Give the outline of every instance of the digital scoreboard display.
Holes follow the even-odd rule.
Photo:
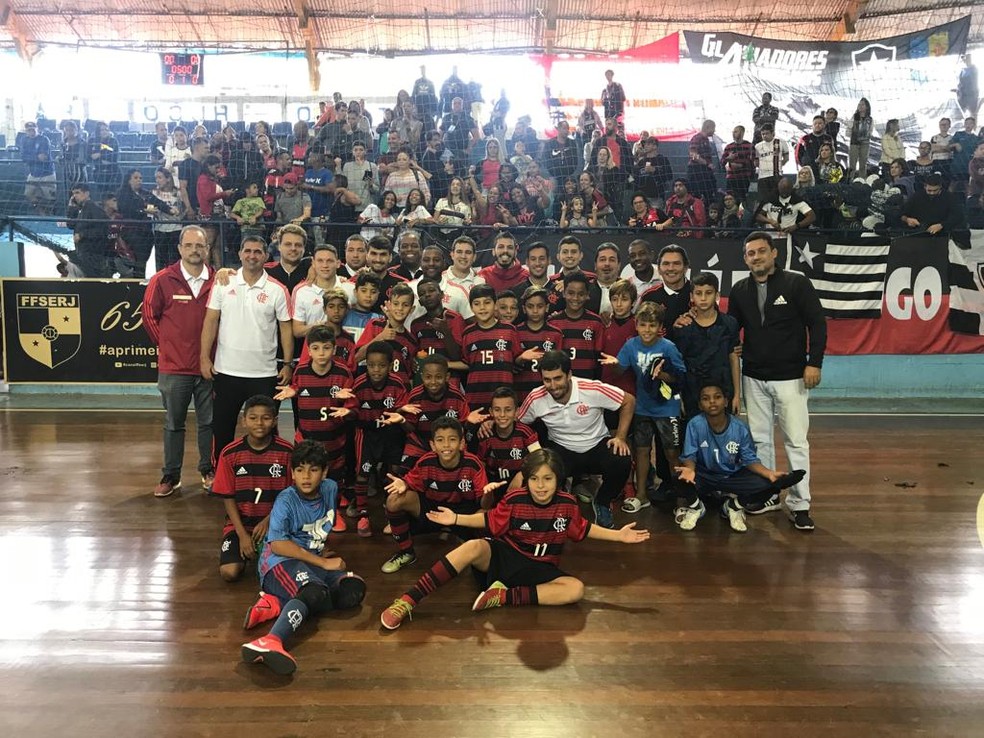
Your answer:
[[[162,85],[204,85],[203,55],[195,53],[161,53],[162,71]]]

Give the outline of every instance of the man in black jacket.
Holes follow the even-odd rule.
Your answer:
[[[108,233],[109,220],[105,212],[91,200],[90,189],[86,183],[76,183],[72,186],[71,199],[67,208],[68,225],[74,232],[75,251],[68,258],[89,278],[109,278],[112,274],[107,263]]]
[[[925,177],[922,192],[917,190],[904,204],[901,219],[905,226],[914,231],[935,235],[941,233],[945,234],[961,225],[962,211],[943,189],[943,181],[940,174],[934,173]]]
[[[759,231],[745,237],[744,259],[752,275],[735,284],[730,293],[728,311],[738,322],[744,333],[742,360],[742,388],[750,429],[763,465],[775,468],[774,417],[777,413],[790,468],[805,470],[803,481],[788,490],[785,506],[796,529],[811,531],[815,525],[810,515],[810,488],[808,391],[819,385],[826,340],[826,322],[820,302],[811,282],[800,274],[784,271],[776,265],[777,251],[768,233]],[[777,495],[760,509],[747,511],[756,513],[780,508]]]

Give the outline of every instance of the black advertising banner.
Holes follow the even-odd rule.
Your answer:
[[[790,41],[755,37],[731,33],[712,33],[683,31],[691,60],[700,64],[717,64],[734,68],[822,73],[862,67],[871,64],[881,64],[928,57],[963,54],[967,47],[970,25],[970,16],[918,32],[878,40],[853,42]]]
[[[141,307],[145,285],[138,281],[2,279],[0,283],[2,291],[4,352],[6,381],[10,383],[154,383],[157,379],[157,347],[153,345],[142,326]]]

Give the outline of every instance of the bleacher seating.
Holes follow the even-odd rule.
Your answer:
[[[130,125],[129,121],[121,121],[115,120],[109,122],[109,129],[115,134],[126,133],[130,131]]]

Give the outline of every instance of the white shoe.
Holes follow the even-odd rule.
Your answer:
[[[741,533],[747,532],[746,518],[744,509],[737,505],[734,500],[724,502],[727,513],[730,527],[733,531]]]
[[[698,500],[696,507],[679,507],[675,512],[675,523],[683,530],[693,530],[698,522],[706,513],[706,509],[702,501]]]

